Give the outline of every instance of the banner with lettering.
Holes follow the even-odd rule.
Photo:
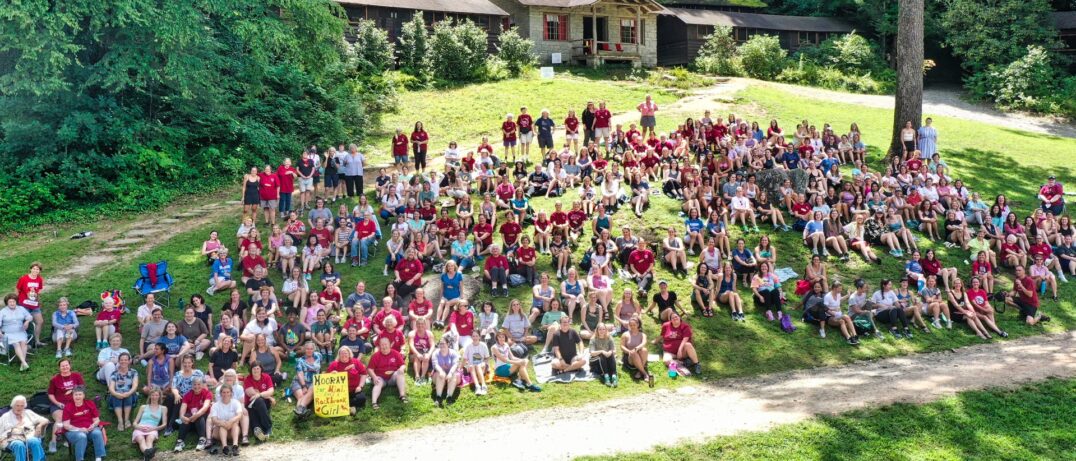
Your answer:
[[[346,416],[350,415],[348,387],[348,374],[343,372],[323,373],[314,375],[313,383],[314,395],[314,411],[317,416],[328,418]]]

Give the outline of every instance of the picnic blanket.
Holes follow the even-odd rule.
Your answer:
[[[552,368],[551,364],[554,357],[551,353],[537,354],[533,360],[534,367],[537,381],[543,385],[550,382],[567,383],[581,381],[590,381],[595,379],[594,375],[589,372],[589,361],[582,369],[569,373],[562,373],[554,374]],[[584,358],[586,358],[586,351],[580,351],[584,353]]]
[[[796,279],[800,276],[790,267],[783,268],[775,269],[774,274],[777,275],[781,283],[783,283],[791,279]]]

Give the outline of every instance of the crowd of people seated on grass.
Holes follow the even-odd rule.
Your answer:
[[[286,398],[300,418],[312,413],[314,375],[324,372],[347,373],[351,413],[380,408],[386,394],[408,404],[409,392],[427,386],[437,407],[452,405],[468,387],[479,397],[508,386],[539,393],[537,363],[547,364],[554,374],[588,373],[608,387],[619,387],[621,374],[651,388],[662,372],[670,378],[703,373],[703,351],[692,330],[723,311],[735,322],[768,321],[790,332],[793,309],[824,338],[829,328],[855,346],[863,336],[906,338],[963,323],[980,338],[1005,337],[995,305],[1013,305],[1028,326],[1051,320],[1040,311],[1040,296],[1076,272],[1072,223],[1064,213],[1063,188],[1052,176],[1039,192],[1042,206],[1022,220],[1001,194],[990,205],[950,172],[937,149],[937,132],[928,118],[924,129],[901,132],[904,150],[879,172],[868,167],[866,146],[856,123],[845,132],[803,121],[787,132],[775,119],[762,124],[736,116],[688,118],[667,134],[655,132],[657,107],[649,98],[639,105],[640,124],[617,125],[603,102],[556,120],[544,108],[537,119],[525,110],[505,116],[497,148],[485,137],[473,150],[430,137],[418,122],[410,136],[398,129],[391,146],[394,163],[366,181],[367,160],[355,145],[305,149],[297,160],[252,169],[243,179],[243,221],[234,236],[213,231],[200,249],[206,264],[207,293],[190,295],[178,321],[169,321],[151,293],[129,321],[110,298],[95,310],[72,311],[62,297],[51,317],[58,371],[47,388],[52,426],[48,452],[65,439],[80,461],[91,443],[97,459],[106,455],[101,415],[67,357],[87,344],[77,341],[81,316],[92,315],[99,366],[93,377],[105,384],[115,431],[128,432],[146,460],[155,457],[157,439],[177,433],[176,452],[194,440],[195,448],[234,456],[253,438],[263,441],[274,432],[269,410]],[[0,310],[0,332],[25,371],[29,346],[44,341],[40,293],[46,287],[40,264],[33,264]],[[0,423],[0,442],[21,459],[41,459],[45,424],[17,397]],[[887,256],[901,260],[905,271],[869,281],[859,277],[846,289],[830,259],[879,263]],[[656,194],[678,201],[683,222],[654,234],[626,224],[646,215]],[[757,175],[768,170],[802,170],[809,179],[800,191],[787,179],[776,192],[760,187]],[[375,282],[338,268],[376,266],[389,283],[375,294],[367,288]],[[801,241],[811,256],[807,262],[777,251],[776,240]],[[965,268],[948,267],[937,257],[936,245],[968,258]],[[691,288],[677,294],[659,272],[684,279]],[[781,279],[779,267],[803,267],[801,280]],[[501,313],[491,301],[524,286]],[[122,336],[120,321],[138,322],[138,338]],[[429,143],[449,145],[443,156],[426,159]],[[1011,268],[1016,283],[1005,291],[997,274]],[[430,279],[442,286],[437,297],[426,296]],[[560,127],[564,132],[561,148],[553,143]]]

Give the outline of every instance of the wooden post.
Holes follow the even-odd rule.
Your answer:
[[[640,45],[642,41],[642,35],[643,31],[642,29],[641,6],[637,6],[635,9],[636,13],[635,30],[635,43],[636,53],[639,57],[640,61],[642,60]]]
[[[598,62],[598,35],[596,9],[595,4],[591,4],[591,11],[592,15],[591,19],[592,23],[592,40],[591,44],[592,50],[591,54],[592,58],[592,65],[597,68]]]

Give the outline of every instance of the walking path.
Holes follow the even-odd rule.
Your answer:
[[[478,420],[382,433],[365,434],[313,442],[272,443],[244,449],[243,458],[253,460],[342,459],[360,453],[364,459],[469,459],[477,453],[510,454],[512,459],[531,460],[570,459],[577,456],[648,450],[657,445],[771,428],[776,425],[798,422],[818,414],[830,414],[900,402],[925,403],[963,391],[997,387],[1014,387],[1052,377],[1076,377],[1076,331],[973,346],[951,351],[913,355],[846,365],[687,385],[671,391],[652,392],[628,398],[593,403],[577,407],[558,407]]]

